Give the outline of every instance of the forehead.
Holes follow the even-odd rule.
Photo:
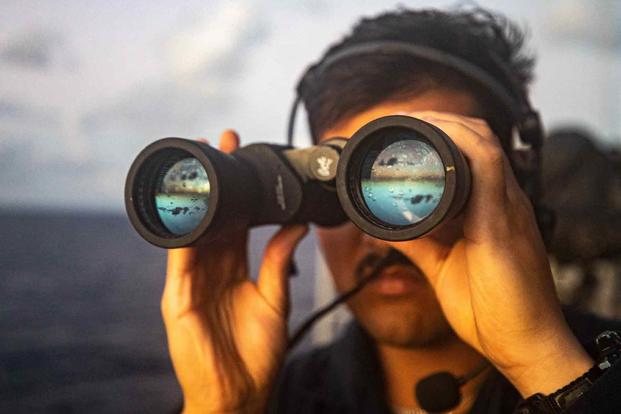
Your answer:
[[[329,127],[325,134],[320,137],[320,141],[333,137],[351,137],[360,127],[373,120],[384,116],[397,114],[404,115],[419,111],[433,111],[450,113],[464,115],[473,117],[480,116],[477,103],[472,95],[466,92],[451,90],[434,89],[428,92],[423,93],[414,97],[396,100],[389,100],[368,108],[351,116],[345,118],[336,124]]]

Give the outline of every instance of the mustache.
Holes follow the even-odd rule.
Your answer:
[[[381,273],[381,271],[393,265],[401,265],[412,266],[418,269],[418,267],[406,256],[396,249],[390,247],[387,253],[383,255],[380,255],[374,252],[370,253],[361,259],[355,269],[355,275],[358,281],[369,280],[375,277]]]

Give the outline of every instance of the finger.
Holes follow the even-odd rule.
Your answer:
[[[429,117],[456,123],[469,130],[473,133],[477,134],[482,138],[488,141],[493,145],[500,148],[503,152],[503,159],[505,182],[508,195],[511,196],[513,192],[519,189],[519,184],[511,166],[509,159],[503,148],[499,138],[497,136],[492,130],[487,122],[483,119],[457,115],[453,114],[434,113]]]
[[[195,139],[197,141],[202,143],[209,144],[209,140],[207,138],[203,137],[199,137]]]
[[[220,137],[219,149],[224,152],[230,153],[238,149],[240,144],[240,139],[237,133],[233,130],[228,129],[223,132]]]
[[[433,118],[423,118],[444,131],[460,149],[468,159],[472,177],[471,203],[474,203],[489,214],[499,214],[505,208],[507,180],[505,168],[508,163],[501,147],[491,133],[482,134],[461,123]]]
[[[468,159],[472,176],[470,198],[465,210],[464,237],[473,242],[485,242],[506,234],[510,229],[510,222],[507,212],[511,207],[513,197],[509,197],[509,192],[516,193],[517,189],[508,160],[497,138],[489,128],[480,123],[476,124],[455,116],[441,115],[442,119],[435,115],[415,114],[424,120],[436,126],[448,135]]]
[[[433,120],[451,122],[458,124],[474,133],[478,134],[482,138],[501,148],[502,150],[502,145],[499,139],[489,126],[489,124],[484,119],[449,113],[429,111],[422,111],[410,113],[414,116],[424,120],[426,117],[427,122],[433,123]],[[504,171],[508,186],[507,189],[512,190],[519,187],[518,183],[508,158],[504,153]]]
[[[168,257],[167,264],[166,279],[161,301],[161,305],[162,315],[165,322],[176,314],[192,306],[191,302],[192,298],[191,292],[192,288],[192,270],[195,266],[195,262],[197,258],[197,250],[194,246],[185,248],[169,249],[167,253]]]
[[[195,247],[183,247],[181,248],[169,249],[167,252],[167,274],[182,274],[187,272],[193,268],[199,250]]]
[[[246,233],[233,235],[230,239],[207,243],[199,242],[196,247],[188,247],[168,250],[167,272],[162,301],[162,307],[166,303],[172,309],[183,312],[183,309],[197,306],[202,303],[217,301],[225,290],[232,285],[247,278],[247,244]]]
[[[257,281],[257,288],[266,301],[280,314],[285,315],[288,311],[288,295],[289,279],[288,274],[291,259],[296,246],[300,241],[308,232],[308,226],[304,225],[294,225],[284,227],[275,234],[267,245],[262,264],[261,265]]]
[[[498,152],[502,159],[502,169],[489,165],[483,167],[492,174],[494,168],[502,171],[502,175],[498,175],[496,184],[497,190],[486,191],[481,197],[487,197],[495,194],[498,196],[494,204],[490,203],[494,198],[485,201],[486,208],[491,214],[501,213],[489,210],[495,206],[506,210],[508,205],[519,207],[529,203],[528,199],[520,185],[515,175],[507,154],[504,151],[499,139],[493,132],[485,120],[452,114],[432,112],[426,112],[417,114],[421,119],[425,118],[429,122],[437,124],[448,124],[452,123],[469,132],[473,135],[477,135],[485,141],[489,142],[490,148]],[[462,145],[466,145],[472,141],[458,133],[451,137],[458,146]],[[477,161],[474,167],[477,167],[482,161]],[[461,147],[463,152],[470,158],[466,151]],[[476,198],[480,201],[484,201],[482,198]],[[472,159],[469,165],[473,166]],[[445,125],[443,129],[448,129]]]

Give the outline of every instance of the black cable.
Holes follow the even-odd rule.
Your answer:
[[[457,380],[460,386],[464,385],[468,382],[476,377],[492,365],[486,360],[483,362],[476,368],[472,371],[462,376],[457,378]]]
[[[291,337],[288,342],[287,350],[290,351],[299,343],[304,336],[312,327],[316,322],[342,303],[346,301],[359,292],[367,284],[374,279],[379,276],[380,272],[386,265],[395,261],[395,257],[401,255],[398,251],[391,249],[391,251],[384,257],[376,262],[373,266],[370,274],[362,279],[358,284],[348,291],[340,295],[327,305],[314,312],[295,332]]]
[[[287,143],[289,146],[293,146],[293,141],[295,130],[295,124],[297,112],[301,101],[301,98],[297,92],[289,114],[289,117],[287,127]]]

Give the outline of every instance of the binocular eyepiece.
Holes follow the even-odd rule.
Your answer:
[[[379,118],[363,126],[349,139],[333,138],[311,147],[302,149],[264,143],[245,146],[230,154],[223,153],[203,143],[179,138],[165,138],[148,145],[136,158],[128,173],[125,189],[125,204],[131,223],[143,238],[160,247],[173,248],[191,245],[200,240],[214,240],[231,232],[265,224],[314,223],[323,226],[335,226],[349,219],[365,232],[377,238],[394,241],[414,239],[430,232],[444,221],[457,215],[466,203],[470,190],[470,173],[466,160],[450,138],[440,129],[419,119],[400,115]]]

